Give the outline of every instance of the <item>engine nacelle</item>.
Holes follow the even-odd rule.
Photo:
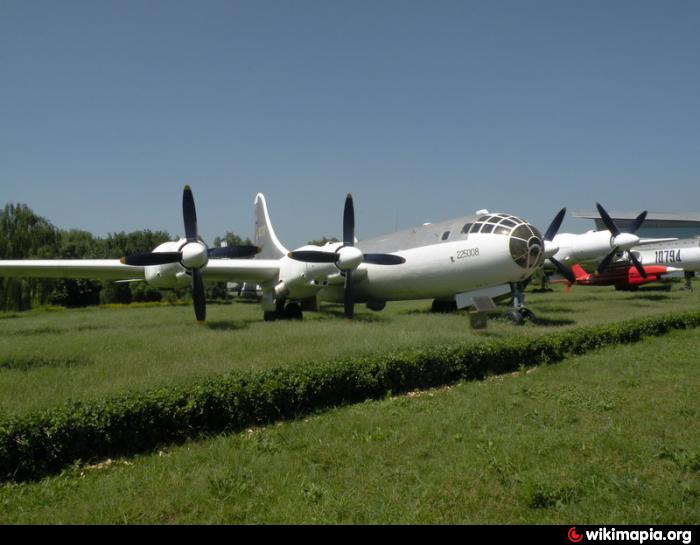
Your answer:
[[[180,264],[174,263],[174,264],[146,266],[144,272],[146,282],[152,287],[164,289],[183,288],[191,285],[191,277]]]

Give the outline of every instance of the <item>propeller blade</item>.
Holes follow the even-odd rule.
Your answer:
[[[645,219],[647,215],[647,211],[643,211],[630,225],[627,232],[633,234],[640,228]]]
[[[354,214],[354,208],[352,195],[349,192],[346,197],[343,221],[343,242],[345,246],[354,246],[355,217]]]
[[[196,242],[198,239],[197,220],[195,206],[192,192],[190,186],[186,185],[183,192],[183,215],[185,231],[185,235],[188,242]]]
[[[552,221],[544,236],[544,241],[552,241],[556,235],[560,227],[566,212],[566,208],[562,208]]]
[[[206,316],[206,302],[204,288],[200,268],[194,268],[191,270],[192,276],[192,291],[195,314],[196,318],[199,323],[204,323]]]
[[[620,234],[620,232],[618,228],[612,219],[604,208],[598,203],[595,204],[601,216],[601,218],[607,229],[608,229],[614,237]]]
[[[567,267],[557,260],[553,258],[549,258],[550,262],[554,265],[558,272],[572,284],[576,282],[576,278],[572,271]]]
[[[153,252],[149,253],[137,254],[122,257],[120,260],[123,264],[134,266],[145,266],[160,265],[172,263],[178,263],[182,258],[181,252]]]
[[[345,271],[344,301],[344,314],[347,319],[352,319],[354,314],[354,299],[352,277],[352,270]]]
[[[646,279],[648,275],[647,274],[644,268],[641,264],[637,258],[632,252],[628,252],[629,257],[636,269],[642,277]]]
[[[210,258],[245,258],[254,256],[261,251],[260,247],[253,245],[241,245],[237,246],[230,246],[211,248],[207,251]]]
[[[338,260],[339,256],[337,253],[320,251],[307,251],[304,250],[300,251],[292,251],[287,254],[289,258],[299,261],[310,263],[334,263]]]
[[[372,264],[383,265],[396,265],[405,263],[406,260],[403,257],[391,254],[363,254],[363,262]]]
[[[604,259],[601,261],[596,270],[596,274],[602,274],[607,268],[610,262],[617,252],[619,248],[615,247],[610,253],[606,255]]]

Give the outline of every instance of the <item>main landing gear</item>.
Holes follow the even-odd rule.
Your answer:
[[[431,308],[431,313],[450,313],[458,311],[456,302],[454,300],[448,301],[442,301],[437,299],[433,301]]]
[[[532,311],[525,307],[525,297],[524,290],[528,282],[524,283],[512,283],[510,284],[512,296],[512,301],[513,309],[507,312],[507,315],[515,325],[522,325],[525,320],[534,320],[535,316]]]
[[[681,289],[687,291],[693,291],[692,281],[695,275],[695,271],[686,271],[684,272],[685,284]]]
[[[276,303],[276,309],[272,311],[264,311],[264,321],[287,320],[303,320],[303,314],[301,306],[297,303],[291,302],[285,305],[285,300],[278,300]]]

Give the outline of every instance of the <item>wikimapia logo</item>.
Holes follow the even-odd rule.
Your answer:
[[[640,545],[648,541],[678,541],[686,545],[692,542],[692,530],[669,530],[667,531],[650,528],[643,530],[618,530],[620,529],[602,527],[595,530],[586,530],[579,533],[575,526],[568,529],[567,536],[570,542],[574,543],[578,543],[582,541],[585,533],[586,541],[618,541],[639,543]]]
[[[579,543],[583,538],[583,535],[576,532],[576,527],[571,527],[568,532],[568,538],[571,542],[575,543]]]

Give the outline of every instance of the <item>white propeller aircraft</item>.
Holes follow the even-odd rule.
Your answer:
[[[592,230],[582,234],[561,233],[556,234],[566,211],[565,207],[558,213],[544,237],[545,241],[546,256],[551,264],[559,273],[572,283],[576,282],[576,277],[568,266],[590,259],[598,258],[604,256],[596,268],[595,274],[602,274],[616,255],[626,254],[643,279],[647,276],[641,264],[634,254],[630,253],[631,249],[636,246],[661,242],[676,239],[641,239],[636,234],[646,218],[647,211],[643,212],[636,217],[625,233],[620,230],[604,208],[600,204],[595,203],[605,226],[609,229],[600,231]]]
[[[655,244],[633,249],[629,254],[634,256],[644,265],[664,265],[684,270],[685,274],[686,284],[685,289],[692,290],[692,280],[696,272],[700,272],[700,237],[695,238],[681,239],[670,242]]]
[[[255,246],[231,246],[209,249],[198,235],[196,214],[191,189],[185,185],[183,196],[184,239],[162,243],[150,253],[128,256],[120,259],[0,261],[0,276],[87,278],[115,280],[144,280],[156,289],[192,286],[195,316],[202,323],[206,315],[203,281],[247,282],[260,285],[263,291],[262,304],[265,320],[302,317],[302,309],[315,309],[318,301],[344,302],[344,316],[352,318],[355,303],[364,302],[372,310],[382,310],[388,300],[434,299],[433,311],[470,306],[473,296],[512,292],[514,309],[508,314],[516,324],[534,316],[524,303],[523,286],[543,263],[545,255],[543,238],[534,226],[510,214],[481,211],[474,215],[422,226],[358,242],[354,235],[354,208],[351,194],[346,198],[343,222],[343,241],[320,246],[306,246],[290,251],[281,244],[271,225],[264,196],[258,193],[255,200],[256,227]],[[235,259],[254,255],[255,259]],[[547,231],[556,233],[557,226]]]

